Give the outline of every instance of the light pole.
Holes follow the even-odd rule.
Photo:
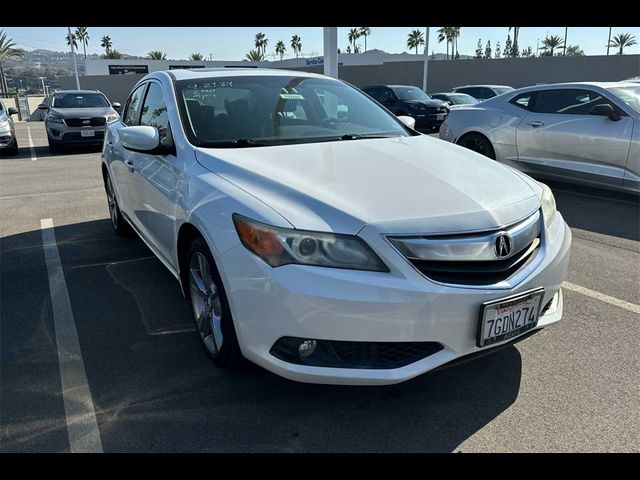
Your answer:
[[[71,48],[71,51],[73,59],[75,75],[76,83],[77,90],[80,90],[80,84],[79,80],[77,63],[75,51],[73,43],[73,38],[71,32],[70,27],[66,27],[68,28],[68,37]]]
[[[612,27],[609,27],[609,31],[607,47],[607,57],[609,54],[609,50],[611,41],[611,37]]]
[[[568,27],[565,27],[565,32],[563,48],[563,56],[567,55],[566,54],[567,39],[567,35]]]
[[[429,41],[430,27],[426,27],[426,37],[424,53],[424,60],[423,83],[423,91],[427,92],[427,83],[428,65],[428,61]]]
[[[41,80],[42,84],[42,91],[44,96],[46,96],[45,88],[45,84],[44,81],[45,77],[37,77]]]

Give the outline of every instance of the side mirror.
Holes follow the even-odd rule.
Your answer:
[[[415,128],[415,120],[413,117],[407,116],[398,116],[397,118],[405,125],[410,128],[413,129]]]
[[[112,104],[112,108],[117,111],[119,112],[121,108],[121,104],[119,102],[115,102]]]
[[[604,116],[608,117],[612,121],[618,121],[621,117],[614,110],[611,105],[607,104],[598,104],[591,109],[590,114],[595,115]]]
[[[155,127],[149,126],[133,126],[120,129],[119,133],[122,144],[125,149],[137,152],[146,153],[151,153],[159,147],[160,141],[159,131]]]
[[[18,109],[17,109],[13,107],[9,107],[8,109],[8,113],[10,116],[13,115],[17,115],[19,113]]]
[[[49,108],[49,106],[47,104],[43,103],[38,105],[38,109],[43,110],[48,110]]]

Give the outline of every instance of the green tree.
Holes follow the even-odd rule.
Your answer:
[[[482,58],[483,54],[482,49],[482,44],[481,39],[479,39],[477,45],[477,47],[475,51],[475,55],[474,58],[478,59]]]
[[[83,46],[84,57],[86,60],[86,48],[88,44],[88,42],[90,38],[87,27],[76,27],[75,35],[77,39],[81,42]]]
[[[3,63],[6,60],[10,58],[22,56],[25,52],[21,49],[15,48],[15,44],[12,38],[8,38],[4,30],[0,30],[0,89],[4,94],[9,90],[4,72]]]
[[[506,40],[504,49],[503,53],[503,57],[512,57],[512,44],[510,35],[508,34],[507,40]]]
[[[290,45],[296,56],[297,59],[299,57],[298,56],[301,51],[302,45],[301,38],[297,35],[293,35],[290,42]]]
[[[553,56],[555,49],[563,46],[563,41],[560,37],[556,35],[551,35],[553,36],[548,36],[543,39],[542,42],[543,47],[540,47],[541,50],[548,52],[550,56]]]
[[[441,43],[446,40],[446,59],[449,60],[449,44],[452,40],[452,33],[451,27],[442,27],[437,31],[438,37],[438,42]],[[453,58],[453,53],[452,56]]]
[[[246,59],[250,61],[262,61],[264,60],[264,56],[260,48],[255,48],[257,49],[251,50],[245,55]]]
[[[122,53],[116,49],[109,49],[109,50],[106,54],[102,55],[103,60],[104,59],[121,59],[122,57]]]
[[[111,36],[105,35],[101,38],[101,47],[105,48],[105,53],[108,55],[113,44],[110,37]],[[104,58],[108,58],[110,57],[106,57]]]
[[[489,59],[493,57],[491,57],[492,52],[490,40],[488,40],[486,45],[485,48],[484,57],[485,59]]]
[[[580,49],[578,45],[568,45],[566,49],[566,55],[569,56],[584,56],[584,50]]]
[[[619,48],[618,54],[623,55],[623,49],[631,46],[636,45],[636,41],[635,36],[628,33],[619,33],[613,37],[613,38],[610,42],[610,46],[615,48]]]
[[[410,32],[407,39],[406,44],[409,49],[415,48],[417,55],[419,46],[426,44],[425,43],[424,36],[421,31],[416,29]]]
[[[497,42],[495,51],[494,58],[498,59],[501,58],[501,49],[500,44],[501,43]]]
[[[365,47],[365,53],[367,50],[367,38],[371,33],[371,27],[359,27],[359,32],[360,36],[364,37]]]
[[[65,36],[67,43],[68,47],[69,45],[70,47],[73,42],[73,46],[76,50],[78,47],[77,42],[77,38],[75,34],[73,33],[70,34],[72,35],[67,35]]]
[[[192,53],[188,58],[189,60],[194,61],[203,61],[204,59],[203,55],[199,53]]]
[[[279,40],[276,44],[275,49],[276,54],[280,56],[280,60],[282,60],[286,50],[286,46],[284,42]]]
[[[147,57],[148,59],[155,60],[166,60],[166,54],[162,51],[157,50],[153,50],[153,51],[148,52]]]
[[[511,56],[516,58],[519,54],[519,48],[518,39],[519,31],[521,27],[509,27],[509,33],[513,29],[514,34],[513,38],[513,42],[511,50]]]
[[[449,27],[452,40],[452,58],[454,58],[458,59],[460,57],[459,54],[457,46],[457,41],[460,36],[461,27]],[[455,58],[454,56],[454,48],[455,49]]]
[[[521,52],[521,56],[527,58],[532,56],[533,54],[532,48],[529,46]]]
[[[258,32],[255,36],[254,44],[256,48],[262,52],[263,59],[266,53],[266,49],[268,42],[268,40],[263,32]]]
[[[356,49],[356,40],[360,37],[360,33],[358,29],[359,28],[351,28],[348,34],[348,38],[350,46],[351,45],[353,45],[352,51],[357,54]]]

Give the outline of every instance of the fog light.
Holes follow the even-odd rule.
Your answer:
[[[298,351],[299,355],[302,359],[308,357],[314,353],[316,349],[317,345],[316,340],[306,340],[299,344]]]

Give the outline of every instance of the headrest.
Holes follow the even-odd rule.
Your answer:
[[[249,107],[247,99],[242,98],[232,101],[225,100],[225,109],[229,115],[238,115],[245,114],[249,112]]]

